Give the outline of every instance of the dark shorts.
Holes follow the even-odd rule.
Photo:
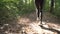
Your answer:
[[[44,1],[45,0],[35,0],[35,4],[38,5],[42,5]]]

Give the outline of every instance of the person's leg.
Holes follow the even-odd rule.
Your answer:
[[[39,3],[36,1],[35,0],[36,9],[37,21],[39,20],[39,12],[40,14],[39,7]]]
[[[42,25],[42,20],[43,14],[42,7],[41,5],[40,12],[40,19]]]
[[[41,0],[40,5],[40,18],[41,24],[43,24],[42,20],[43,16],[43,10],[44,0]]]

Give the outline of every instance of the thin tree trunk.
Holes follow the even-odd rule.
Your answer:
[[[51,2],[50,13],[52,13],[54,8],[54,0],[51,0]]]

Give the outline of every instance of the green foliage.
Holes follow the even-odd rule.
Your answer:
[[[0,22],[5,20],[5,21],[9,20],[14,19],[21,15],[28,14],[34,11],[35,9],[33,1],[34,2],[33,0],[0,0]]]
[[[60,18],[60,0],[55,0],[54,5],[53,13],[52,14]],[[51,3],[50,4],[51,0],[46,0],[45,3],[44,10],[49,11],[50,11],[50,7]]]
[[[53,12],[55,12],[53,14],[60,18],[60,0],[55,0],[55,7]]]
[[[18,16],[26,14],[30,14],[31,12],[35,11],[34,0],[0,0],[0,21],[3,20],[7,20],[17,18]],[[60,0],[55,0],[55,7],[53,13],[55,15],[59,17],[60,17],[60,3],[59,5],[60,1]],[[49,2],[52,0],[46,0],[44,4],[44,8],[43,6],[44,10],[49,11],[50,7],[50,6]]]

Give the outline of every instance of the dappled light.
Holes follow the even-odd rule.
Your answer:
[[[54,1],[53,5],[54,4],[53,8],[51,6],[51,0],[45,0],[42,11],[43,11],[42,23],[42,25],[40,20],[37,20],[37,16],[36,12],[35,8],[36,10],[35,2],[34,1],[36,0],[0,0],[0,34],[60,34],[60,0],[54,0]],[[52,9],[54,10],[50,13],[50,9]],[[38,10],[37,9],[37,11],[38,11]],[[40,17],[39,16],[39,18],[40,18]]]

